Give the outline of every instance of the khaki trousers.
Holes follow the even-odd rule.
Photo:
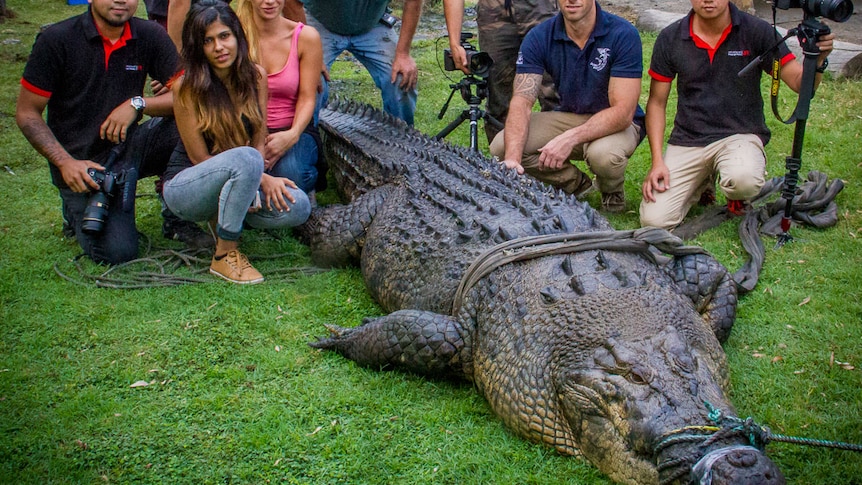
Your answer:
[[[652,226],[669,230],[680,224],[691,207],[706,187],[713,183],[716,173],[719,178],[719,187],[728,200],[744,200],[755,196],[764,185],[766,160],[762,142],[758,136],[751,134],[730,135],[705,147],[688,147],[668,145],[664,158],[670,174],[670,188],[663,192],[653,192],[657,202],[648,203],[642,199],[640,207],[640,221],[642,226]]]
[[[568,163],[558,170],[540,169],[538,160],[540,154],[539,150],[553,138],[574,127],[582,125],[590,119],[591,115],[585,115],[555,111],[549,112],[531,113],[528,138],[525,145],[521,163],[526,173],[542,181],[569,193],[574,193],[581,184],[581,179],[585,176],[574,164]],[[640,143],[639,127],[633,123],[624,130],[592,141],[575,146],[570,155],[568,160],[584,160],[596,176],[595,184],[604,195],[623,191],[625,171],[629,157]],[[489,147],[491,154],[501,159],[505,156],[504,131],[498,134]]]

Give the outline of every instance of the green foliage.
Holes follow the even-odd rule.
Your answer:
[[[324,333],[323,324],[357,325],[362,317],[381,313],[364,288],[359,269],[342,269],[245,288],[221,282],[144,290],[105,290],[74,285],[55,275],[54,266],[67,267],[80,250],[74,241],[62,239],[58,198],[42,159],[25,141],[14,124],[14,104],[23,65],[38,27],[85,9],[33,0],[20,0],[11,6],[19,16],[2,25],[0,58],[0,166],[0,239],[0,482],[6,483],[607,483],[589,463],[519,439],[507,431],[469,384],[363,369],[335,355],[311,350],[305,343]],[[774,251],[769,240],[761,284],[741,300],[738,321],[726,346],[732,377],[732,397],[740,416],[752,416],[778,433],[862,443],[862,317],[860,151],[862,84],[827,79],[812,104],[803,157],[804,169],[817,168],[848,182],[839,199],[840,222],[827,230],[792,229],[798,242]],[[849,452],[774,443],[768,448],[792,483],[860,484],[862,460]],[[435,134],[464,107],[457,94],[443,120],[435,118],[451,89],[437,63],[440,53],[434,39],[442,28],[418,38],[413,50],[421,71],[417,128]],[[287,234],[248,233],[243,245],[255,254],[286,254],[280,259],[254,261],[265,276],[285,267],[308,265],[307,251]],[[337,94],[380,105],[379,97],[364,69],[348,60],[337,62],[332,74]],[[734,270],[744,262],[734,220],[696,240]],[[645,143],[632,158],[626,188],[629,212],[611,219],[617,228],[636,227],[639,185],[650,164]],[[767,148],[770,175],[781,175],[794,131],[768,118],[775,137]],[[140,230],[159,245],[180,246],[160,239],[158,204],[151,196],[138,200]],[[466,124],[450,136],[450,143],[467,144]],[[784,111],[789,112],[795,98],[783,91]],[[152,195],[150,181],[143,181],[138,192]],[[644,35],[647,58],[654,36]],[[137,380],[149,383],[146,387],[130,388]]]

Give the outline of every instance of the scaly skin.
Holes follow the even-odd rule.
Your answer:
[[[427,138],[367,108],[350,104],[323,113],[330,163],[351,204],[317,209],[300,234],[311,246],[313,259],[324,265],[360,264],[369,291],[389,315],[367,319],[357,328],[330,327],[332,335],[310,345],[333,350],[367,367],[401,367],[430,375],[450,374],[471,380],[505,424],[521,437],[553,446],[562,453],[584,456],[617,482],[656,483],[687,474],[695,460],[659,471],[656,464],[720,450],[712,472],[730,482],[752,476],[750,483],[782,483],[781,474],[759,450],[726,447],[746,444],[739,434],[719,438],[700,449],[690,444],[656,447],[680,428],[711,424],[704,400],[732,415],[734,411],[726,396],[727,368],[719,340],[727,337],[735,317],[736,289],[726,270],[706,253],[677,256],[668,265],[657,265],[644,253],[595,248],[563,254],[542,254],[530,259],[500,262],[478,278],[452,310],[458,284],[476,258],[495,245],[527,236],[595,233],[611,230],[607,221],[585,204],[519,175],[504,172],[497,164]]]

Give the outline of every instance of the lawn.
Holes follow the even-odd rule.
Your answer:
[[[15,126],[14,109],[21,73],[38,27],[85,10],[58,0],[15,0],[8,5],[18,14],[0,27],[0,284],[0,483],[427,483],[608,483],[589,463],[522,440],[507,431],[469,384],[360,368],[337,355],[315,351],[305,344],[324,332],[323,324],[354,326],[365,316],[380,314],[356,269],[280,272],[310,266],[308,251],[286,232],[246,234],[243,246],[269,281],[248,289],[201,276],[205,283],[134,290],[98,288],[66,281],[56,271],[81,279],[73,260],[80,252],[76,242],[62,238],[58,193],[50,184],[46,163],[29,145]],[[738,412],[781,434],[862,443],[862,109],[862,82],[826,79],[813,101],[804,144],[803,171],[818,169],[847,183],[839,198],[839,223],[830,229],[793,228],[796,241],[776,251],[769,240],[759,286],[740,300],[738,319],[725,348],[731,370],[732,398]],[[775,443],[767,449],[792,483],[862,484],[862,456],[853,452]],[[443,41],[425,27],[413,50],[421,71],[417,129],[436,134],[466,106],[457,94],[441,121],[436,118],[458,76],[441,71]],[[745,262],[734,219],[694,240],[734,271]],[[379,105],[378,95],[363,68],[348,59],[336,62],[332,75],[337,93]],[[150,179],[139,183],[138,228],[158,250],[182,246],[161,238],[159,209]],[[618,229],[636,228],[639,185],[650,165],[646,142],[631,158],[626,185],[629,212],[610,218]],[[794,130],[767,116],[774,135],[767,149],[770,176],[781,175]],[[448,138],[453,143],[468,144],[466,124]],[[782,90],[782,113],[791,111],[796,97]],[[82,260],[84,276],[105,271]],[[655,36],[644,33],[646,59]],[[320,200],[331,203],[336,196],[324,192]],[[432,11],[422,22],[439,22]],[[598,205],[598,193],[587,198]]]

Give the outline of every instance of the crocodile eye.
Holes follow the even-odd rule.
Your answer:
[[[645,385],[649,383],[652,379],[652,375],[651,371],[647,368],[638,366],[638,367],[633,368],[626,374],[626,378],[631,382],[638,385]]]
[[[692,373],[695,369],[695,365],[694,361],[690,356],[682,354],[683,355],[676,355],[673,359],[674,364],[683,371],[688,373]]]

